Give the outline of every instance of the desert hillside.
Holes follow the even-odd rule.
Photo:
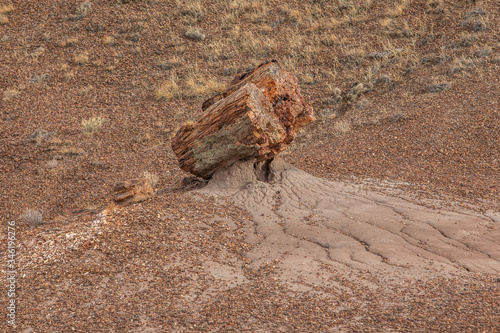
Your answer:
[[[235,331],[264,332],[499,331],[500,285],[500,103],[500,11],[497,0],[378,0],[226,0],[222,1],[76,0],[25,1],[5,0],[0,5],[0,205],[2,258],[7,258],[7,221],[16,221],[17,304],[15,328],[2,319],[0,328],[15,332],[218,332]],[[305,128],[281,157],[286,163],[282,184],[226,191],[192,192],[184,179],[190,175],[180,170],[169,143],[181,125],[200,116],[203,101],[224,89],[235,76],[273,58],[298,77],[303,97],[313,108],[318,120]],[[145,176],[156,191],[151,199],[128,207],[113,206],[113,188],[118,182]],[[313,204],[300,203],[310,198],[300,193],[320,196]],[[390,248],[375,238],[394,239]],[[6,309],[9,298],[1,292],[2,307]],[[352,229],[349,220],[355,218],[360,229]],[[334,238],[321,238],[321,233],[337,233]]]

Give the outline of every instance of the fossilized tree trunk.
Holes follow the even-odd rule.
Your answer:
[[[304,125],[315,120],[311,106],[305,103],[301,95],[297,78],[291,73],[283,69],[278,62],[272,61],[263,64],[250,72],[237,75],[233,81],[227,89],[204,102],[202,107],[205,112],[195,121],[183,125],[172,140],[172,147],[179,160],[180,167],[184,170],[193,174],[207,179],[211,177],[213,173],[235,161],[254,157],[261,161],[271,159],[288,146],[294,139],[298,130]]]

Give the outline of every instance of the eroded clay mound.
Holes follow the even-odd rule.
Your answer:
[[[256,246],[249,255],[255,268],[270,262],[276,262],[285,278],[306,274],[315,281],[330,268],[376,272],[387,272],[410,276],[420,276],[430,273],[446,273],[464,271],[500,273],[500,226],[497,217],[430,209],[410,203],[404,200],[366,191],[357,186],[323,180],[312,176],[288,164],[279,158],[267,162],[240,161],[227,168],[216,173],[203,192],[231,197],[233,201],[252,213],[253,219],[246,228],[247,240]]]

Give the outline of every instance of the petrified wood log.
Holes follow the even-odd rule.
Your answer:
[[[315,120],[312,107],[305,103],[301,95],[297,78],[291,73],[283,69],[278,62],[273,61],[263,64],[252,71],[237,75],[225,91],[216,95],[204,102],[202,107],[205,112],[194,122],[190,122],[183,125],[172,140],[172,147],[179,160],[180,167],[184,170],[202,178],[208,179],[218,170],[225,167],[235,161],[256,157],[259,161],[271,159],[288,146],[294,139],[298,130],[304,125]]]
[[[153,195],[154,191],[151,185],[147,179],[143,178],[137,178],[139,179],[134,179],[117,184],[114,189],[115,193],[114,197],[114,201],[118,204],[125,206],[135,203],[143,201],[149,198]]]

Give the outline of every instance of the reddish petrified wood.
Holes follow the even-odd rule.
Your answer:
[[[179,160],[180,167],[184,170],[200,177],[207,179],[211,177],[215,171],[235,161],[255,157],[259,160],[271,159],[288,146],[294,139],[298,130],[304,125],[315,120],[312,107],[305,103],[301,95],[297,78],[291,73],[283,69],[277,61],[262,64],[253,71],[237,75],[225,91],[216,95],[204,102],[202,107],[205,112],[194,122],[183,125],[172,140],[172,147]]]
[[[114,189],[115,193],[114,197],[114,201],[118,204],[125,206],[135,203],[143,201],[150,198],[153,195],[154,191],[149,181],[144,178],[137,178],[139,179],[134,179],[117,184]]]

